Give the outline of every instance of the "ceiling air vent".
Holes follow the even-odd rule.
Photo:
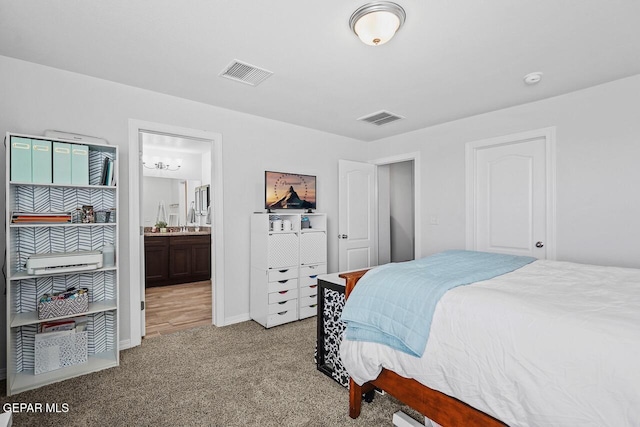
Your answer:
[[[221,76],[236,81],[254,86],[256,86],[273,74],[273,72],[263,69],[254,66],[234,59],[219,75]]]
[[[404,117],[385,111],[381,111],[356,119],[362,121],[373,124],[377,126],[381,126],[404,118]]]

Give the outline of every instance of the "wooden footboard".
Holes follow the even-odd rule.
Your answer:
[[[360,386],[350,379],[349,400],[349,414],[351,418],[357,418],[360,414],[363,393],[371,392],[375,387],[383,390],[430,419],[443,426],[486,426],[490,427],[505,426],[505,424],[457,399],[425,386],[412,379],[403,377],[390,370],[384,369],[377,378]],[[345,295],[347,299],[358,281],[368,270],[361,270],[356,272],[344,273],[338,276],[346,280]]]

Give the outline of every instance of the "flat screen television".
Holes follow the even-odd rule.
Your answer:
[[[265,171],[265,209],[316,209],[316,176],[269,171]]]

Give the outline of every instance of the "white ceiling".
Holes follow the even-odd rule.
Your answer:
[[[295,0],[252,1],[244,0],[0,0],[0,55],[12,57],[353,138],[370,141],[485,112],[546,98],[640,73],[640,0],[396,0],[407,12],[406,24],[392,40],[383,46],[373,47],[362,44],[348,27],[349,16],[367,0],[325,0],[318,2]],[[217,76],[235,58],[275,73],[255,88]],[[407,118],[381,127],[359,122],[356,118],[384,109]],[[534,87],[523,84],[523,76],[535,70],[545,73],[542,82]]]

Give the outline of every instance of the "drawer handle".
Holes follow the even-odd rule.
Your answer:
[[[287,269],[283,270],[277,270],[281,273],[285,273],[289,270]]]
[[[318,304],[314,304],[309,306],[311,308],[315,308],[317,305]]]
[[[316,295],[312,295],[308,297],[311,299],[314,299],[318,296]]]
[[[279,294],[285,294],[289,291],[287,290],[283,291],[279,291]]]
[[[283,305],[287,303],[289,301],[281,301],[283,302],[278,302],[279,305]]]
[[[313,285],[309,286],[309,288],[313,289],[317,287],[319,285]]]
[[[313,279],[317,278],[318,275],[311,275],[313,276],[308,276]]]
[[[287,280],[283,280],[279,281],[278,282],[283,284],[287,282],[288,282],[288,278]]]
[[[283,316],[281,315],[285,315],[288,311],[285,311],[281,312],[277,313],[277,314]]]

